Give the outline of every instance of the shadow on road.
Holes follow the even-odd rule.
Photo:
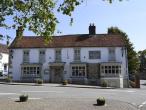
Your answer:
[[[78,88],[85,88],[98,89],[117,89],[114,87],[107,87],[95,86],[81,85],[59,85],[54,87],[65,87]]]
[[[0,82],[0,84],[5,85],[18,85],[31,86],[39,86],[33,83],[12,83],[4,82]]]

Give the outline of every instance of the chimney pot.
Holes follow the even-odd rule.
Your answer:
[[[92,25],[90,22],[89,31],[90,36],[91,35],[95,35],[96,33],[96,26],[94,26],[94,22]]]

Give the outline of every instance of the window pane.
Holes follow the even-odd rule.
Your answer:
[[[56,61],[61,61],[61,50],[57,49],[55,53],[56,57]]]
[[[76,61],[80,60],[80,49],[75,49],[74,52],[74,60],[78,60]]]
[[[23,61],[24,63],[28,63],[29,61],[29,51],[23,51]]]
[[[72,66],[72,76],[79,77],[81,77],[85,76],[85,66]]]
[[[100,59],[101,57],[101,52],[99,51],[89,51],[89,59]]]
[[[115,48],[109,48],[109,61],[115,61]]]

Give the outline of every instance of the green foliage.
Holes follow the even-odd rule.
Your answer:
[[[3,74],[1,70],[0,73],[0,77],[4,75]]]
[[[104,79],[101,83],[101,87],[107,87],[108,85],[108,84]]]
[[[123,36],[124,37],[122,37],[125,42],[125,47],[127,48],[127,52],[128,66],[129,73],[131,74],[135,73],[134,74],[138,71],[139,67],[137,54],[135,50],[134,49],[133,45],[130,41],[127,34],[118,28],[116,27],[111,27],[109,28],[108,29],[108,33],[111,34],[119,34]]]
[[[43,80],[39,78],[38,78],[35,80],[36,84],[40,84],[39,85],[43,84]]]
[[[28,95],[20,95],[19,98],[20,102],[26,102],[28,99]]]
[[[65,79],[62,83],[62,85],[67,85],[68,83],[67,79],[66,81]]]
[[[97,105],[99,106],[101,106],[105,105],[105,98],[104,97],[101,97],[97,98]]]
[[[145,50],[139,51],[137,54],[139,59],[140,67],[140,71],[143,71],[146,65],[146,48]]]
[[[86,0],[63,0],[62,2],[59,0],[58,1],[54,0],[1,0],[0,5],[0,27],[4,27],[8,29],[11,28],[17,29],[17,28],[21,26],[25,29],[26,28],[38,35],[44,37],[46,41],[47,41],[51,40],[51,36],[54,32],[56,28],[57,23],[59,23],[59,21],[56,16],[55,13],[56,12],[62,13],[64,15],[70,16],[70,24],[74,23],[73,22],[72,13],[75,9],[78,6],[83,2]],[[6,24],[6,19],[11,19],[13,22],[13,24]],[[112,3],[113,0],[102,0],[107,2]],[[122,0],[117,0],[120,1]]]
[[[8,76],[5,80],[7,81],[5,82],[12,82],[12,77]]]

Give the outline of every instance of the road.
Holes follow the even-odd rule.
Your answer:
[[[140,89],[127,88],[121,89],[120,88],[116,89],[106,89],[88,88],[82,88],[82,86],[76,86],[76,85],[68,87],[61,86],[60,84],[43,84],[43,86],[36,86],[33,84],[21,84],[16,85],[0,84],[0,99],[4,99],[7,98],[12,99],[16,99],[22,94],[28,94],[30,99],[42,99],[49,98],[54,99],[58,98],[63,99],[74,99],[92,100],[96,100],[98,96],[99,97],[105,97],[106,99],[110,99],[122,101],[130,103],[134,105],[143,110],[146,110],[146,85],[141,85],[141,87]],[[141,84],[142,84],[146,83],[146,81],[141,81]]]

